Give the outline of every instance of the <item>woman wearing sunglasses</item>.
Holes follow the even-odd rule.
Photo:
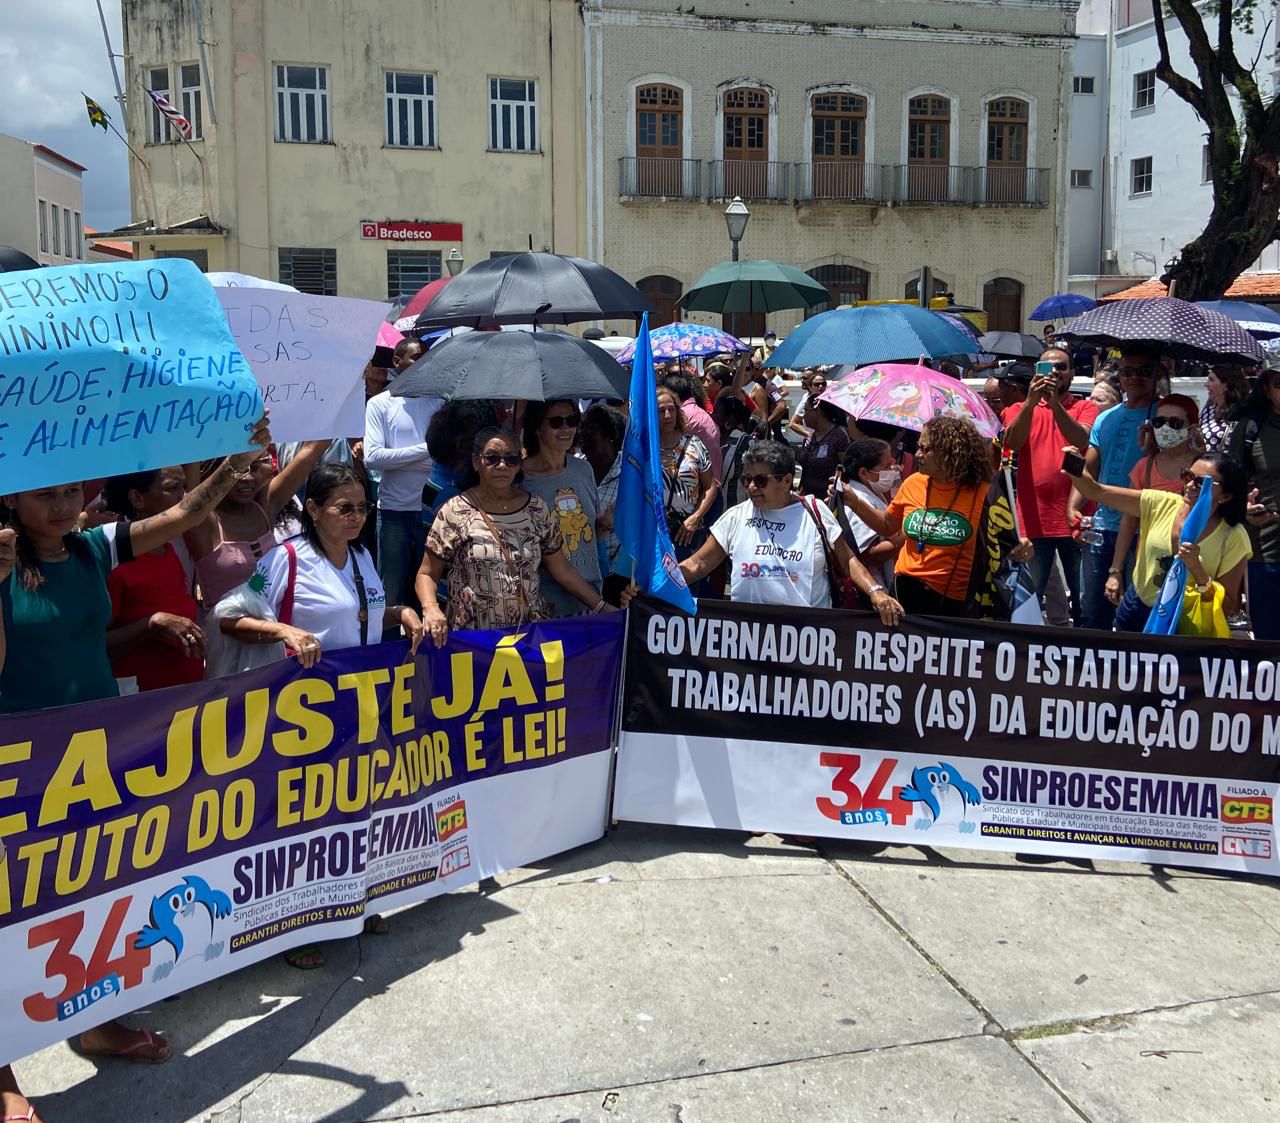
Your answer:
[[[805,424],[805,411],[811,400],[824,393],[828,385],[826,375],[816,369],[801,376],[801,385],[804,392],[788,424],[788,429],[799,436],[804,441],[810,437],[812,430]]]
[[[1184,486],[1183,476],[1204,450],[1197,426],[1199,411],[1195,400],[1180,394],[1171,394],[1159,399],[1149,428],[1144,426],[1139,435],[1140,445],[1146,454],[1130,471],[1129,486],[1135,490],[1153,489],[1180,495]],[[1104,596],[1114,605],[1119,605],[1123,591],[1125,567],[1138,527],[1136,516],[1125,514],[1121,518],[1112,560],[1104,588]]]
[[[301,534],[266,554],[246,584],[229,594],[214,610],[220,632],[247,646],[273,645],[274,654],[295,654],[302,667],[315,667],[324,651],[380,643],[383,629],[402,626],[410,638],[411,652],[416,651],[423,629],[418,615],[410,606],[388,605],[382,582],[369,552],[358,542],[370,509],[362,480],[350,465],[324,462],[313,470],[306,481],[306,500],[301,513]]]
[[[873,579],[842,539],[839,524],[822,501],[795,494],[792,485],[795,468],[795,453],[784,442],[758,441],[747,447],[740,481],[749,498],[728,511],[716,521],[706,542],[689,558],[680,562],[680,569],[691,586],[729,559],[731,601],[829,609],[832,604],[829,564],[838,565],[867,597],[885,625],[895,625],[903,616],[902,606]],[[633,585],[623,596],[624,604],[639,590]]]
[[[489,427],[476,434],[470,469],[460,482],[463,491],[440,507],[428,534],[424,559],[416,580],[416,591],[423,608],[425,628],[438,648],[446,642],[449,629],[496,629],[549,619],[550,612],[542,596],[541,570],[591,612],[603,611],[607,605],[596,588],[582,577],[566,556],[560,522],[542,499],[522,488],[520,439],[511,430]],[[448,573],[447,605],[442,612],[438,602],[438,586]]]
[[[1183,559],[1188,571],[1187,590],[1214,606],[1210,613],[1183,614],[1178,634],[1227,635],[1226,618],[1238,611],[1243,575],[1252,552],[1246,527],[1247,479],[1239,463],[1223,453],[1204,453],[1185,470],[1179,495],[1153,489],[1138,490],[1099,484],[1087,474],[1073,475],[1075,487],[1084,496],[1138,519],[1139,541],[1133,582],[1121,599],[1114,618],[1118,631],[1142,632],[1175,556]],[[1196,543],[1180,543],[1181,533],[1205,480],[1213,481],[1214,512]],[[1213,631],[1200,630],[1212,625]]]
[[[523,418],[523,440],[526,456],[523,465],[523,487],[546,504],[560,528],[564,554],[578,574],[599,593],[602,582],[597,535],[600,512],[597,482],[591,466],[585,459],[570,454],[578,442],[580,411],[575,401],[529,401]],[[579,615],[588,610],[544,569],[540,575],[541,595],[551,618]]]

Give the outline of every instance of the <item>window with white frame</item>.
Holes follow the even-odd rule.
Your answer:
[[[1080,95],[1093,95],[1095,92],[1095,76],[1078,75],[1073,77],[1073,93]]]
[[[1156,74],[1154,68],[1136,73],[1134,77],[1134,85],[1133,106],[1134,110],[1152,107],[1155,103],[1156,85]]]
[[[332,248],[313,248],[279,247],[279,282],[292,286],[302,292],[318,295],[336,296],[336,250]]]
[[[176,139],[172,132],[168,121],[150,98],[145,98],[148,117],[147,144],[164,144]],[[146,72],[146,89],[159,94],[168,99],[170,92],[170,84],[169,67],[150,67]]]
[[[64,241],[64,255],[69,258],[74,258],[76,255],[75,247],[77,239],[73,235],[73,211],[65,207],[63,211],[65,236]]]
[[[1212,172],[1212,161],[1210,151],[1210,147],[1207,143],[1202,146],[1202,183],[1210,183],[1213,177]]]
[[[519,152],[538,152],[537,85],[536,80],[493,78],[490,82],[490,126],[489,149],[498,151]]]
[[[427,284],[442,277],[442,251],[418,251],[388,250],[387,255],[387,294],[389,299],[394,300],[402,296],[411,296]]]
[[[79,260],[83,260],[84,255],[83,246],[83,236],[84,232],[81,213],[77,211],[74,215],[74,228],[76,232],[75,251],[74,257]]]
[[[49,249],[48,220],[48,203],[42,199],[38,201],[39,229],[39,247],[41,252],[47,253]]]
[[[203,133],[202,94],[200,65],[196,62],[178,64],[180,100],[178,107],[190,126],[190,140],[202,139]]]
[[[1092,188],[1092,170],[1084,169],[1071,169],[1070,187],[1074,188]]]
[[[329,143],[330,139],[329,67],[320,65],[276,64],[275,70],[276,118],[275,138],[277,142],[296,143]]]
[[[57,256],[61,256],[60,233],[61,226],[60,207],[56,204],[51,204],[52,253]]]
[[[1131,160],[1131,180],[1130,195],[1151,194],[1153,187],[1153,159],[1149,156]]]
[[[386,146],[396,147],[436,148],[436,124],[435,79],[433,74],[389,71],[385,73],[386,119]]]

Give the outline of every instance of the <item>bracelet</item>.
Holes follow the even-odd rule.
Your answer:
[[[1203,584],[1196,583],[1195,587],[1198,593],[1202,595],[1202,596],[1210,592],[1213,587],[1215,582],[1211,578]]]
[[[881,584],[877,583],[872,585],[866,592],[867,597],[870,598],[874,596],[877,592],[885,592],[885,587]]]
[[[1122,576],[1123,572],[1122,569],[1113,566],[1108,569],[1107,574],[1109,576]]]
[[[601,597],[593,608],[592,611],[593,614],[598,614],[605,609],[607,603],[603,597]]]

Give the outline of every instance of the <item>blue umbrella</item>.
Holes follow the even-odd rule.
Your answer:
[[[1183,607],[1187,576],[1187,567],[1180,557],[1175,557],[1165,578],[1156,603],[1152,609],[1144,629],[1147,634],[1175,635]],[[1200,491],[1197,501],[1187,516],[1180,534],[1179,543],[1196,542],[1214,513],[1214,487],[1212,478],[1202,477]]]
[[[1196,301],[1199,307],[1218,312],[1235,321],[1255,338],[1262,340],[1280,337],[1280,313],[1266,306],[1237,300]]]
[[[1073,293],[1064,293],[1051,296],[1045,300],[1030,314],[1029,319],[1035,321],[1049,321],[1068,318],[1090,310],[1097,306],[1097,302],[1087,297]]]
[[[766,361],[765,366],[796,369],[824,365],[852,364],[858,366],[897,360],[913,360],[923,356],[940,357],[970,353],[974,345],[973,338],[936,313],[913,305],[897,304],[838,309],[817,315],[796,327]]]

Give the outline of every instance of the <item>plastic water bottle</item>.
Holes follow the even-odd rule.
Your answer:
[[[1083,516],[1080,522],[1080,540],[1082,544],[1091,545],[1099,545],[1104,541],[1102,532],[1094,527],[1094,521],[1092,516]]]

